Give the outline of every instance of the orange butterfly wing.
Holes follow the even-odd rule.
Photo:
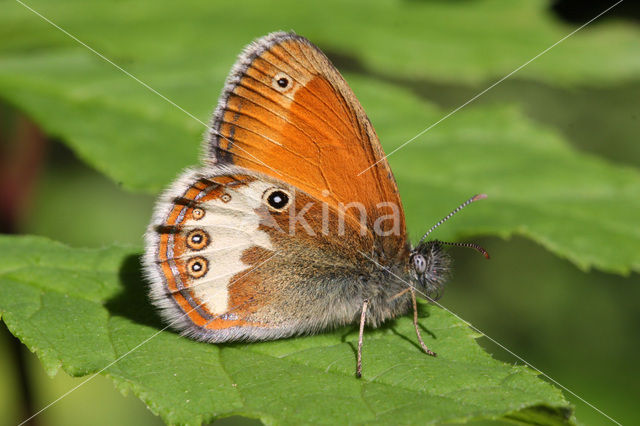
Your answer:
[[[185,172],[160,199],[148,232],[145,268],[151,283],[151,299],[175,328],[197,339],[215,342],[243,339],[264,340],[321,330],[330,326],[349,323],[359,315],[364,297],[372,299],[368,321],[374,325],[404,312],[410,304],[403,282],[383,273],[366,257],[371,256],[402,275],[408,266],[408,248],[404,216],[396,184],[374,129],[350,88],[322,52],[305,39],[294,34],[274,33],[251,44],[240,57],[229,77],[213,118],[204,167]],[[265,200],[272,189],[289,193],[287,210],[279,210]],[[295,213],[306,210],[308,223],[298,221]]]
[[[273,33],[251,44],[240,57],[230,75],[214,115],[206,148],[208,152],[207,161],[215,163],[229,163],[266,174],[285,181],[338,210],[353,203],[360,203],[366,210],[366,232],[385,237],[377,240],[385,255],[395,257],[404,253],[407,243],[404,215],[396,183],[374,129],[354,94],[337,70],[320,50],[304,38],[292,33]],[[352,208],[346,208],[347,218],[361,221],[360,212]],[[360,173],[374,164],[372,168],[364,173]]]

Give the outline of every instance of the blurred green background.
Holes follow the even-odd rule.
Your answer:
[[[485,263],[477,254],[455,250],[455,275],[445,293],[442,304],[623,424],[640,424],[640,368],[637,361],[640,348],[640,281],[637,273],[626,277],[594,271],[586,272],[553,255],[536,244],[522,238],[485,238],[477,240],[493,255],[491,261]],[[115,242],[139,245],[149,219],[154,196],[129,192],[90,167],[56,138],[39,136],[37,123],[6,102],[1,105],[0,135],[6,175],[10,177],[8,162],[27,157],[34,188],[4,225],[5,231],[41,235],[79,247],[101,247]],[[573,86],[552,85],[517,74],[476,101],[474,105],[514,104],[533,121],[558,130],[577,149],[627,166],[640,167],[640,75],[605,84],[584,82]],[[46,376],[38,361],[1,326],[0,337],[0,424],[14,424],[25,418],[25,410],[41,408],[81,381],[61,373],[52,379]],[[161,424],[136,397],[119,395],[107,378],[99,376],[36,418],[36,425],[117,424]],[[402,86],[447,110],[455,108],[495,81],[486,77],[460,82],[421,78],[405,78],[369,69],[353,59],[328,52],[340,70],[364,74]],[[548,2],[549,19],[562,21],[569,31],[602,11],[610,2],[559,2]],[[593,26],[617,22],[638,25],[639,8],[628,1]],[[607,424],[606,419],[570,394],[566,395],[576,406],[576,417],[585,424]],[[519,363],[506,352],[482,338],[481,344],[497,358]],[[439,218],[425,218],[425,227]],[[126,211],[127,215],[113,214],[116,204],[119,212]],[[241,418],[221,422],[245,422]]]

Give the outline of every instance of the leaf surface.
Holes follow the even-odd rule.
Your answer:
[[[229,4],[154,2],[153,7],[137,2],[85,2],[68,0],[55,6],[39,1],[27,3],[176,103],[192,117],[159,97],[17,3],[5,4],[0,29],[0,95],[28,113],[50,134],[61,137],[82,159],[127,188],[155,192],[169,183],[185,167],[196,164],[201,137],[223,80],[243,44],[271,30],[292,27],[321,45],[362,61],[365,70],[388,79],[416,72],[436,79],[448,74],[456,79],[483,78],[506,70],[495,66],[497,58],[512,58],[507,52],[532,55],[567,29],[550,19],[545,2],[402,2],[377,2],[364,9],[356,3],[318,6],[282,3],[273,14],[273,5],[260,2],[239,9]],[[557,133],[533,124],[514,109],[470,104],[389,158],[403,196],[411,234],[415,237],[459,203],[475,193],[486,192],[491,198],[438,231],[437,238],[457,238],[473,234],[524,235],[584,269],[591,267],[624,274],[640,270],[640,233],[635,223],[640,214],[640,175],[636,169],[619,167],[569,148]],[[611,22],[588,28],[567,40],[560,55],[550,52],[522,70],[535,79],[581,81],[624,77],[621,72],[636,72],[640,57],[635,53],[637,30]],[[388,153],[449,113],[391,84],[352,74],[347,76],[369,114]],[[329,31],[321,24],[331,14],[336,31]]]
[[[432,237],[447,240],[481,234],[507,237],[516,234],[532,239],[560,257],[566,258],[582,269],[593,267],[610,272],[625,274],[640,270],[640,230],[637,226],[637,219],[640,215],[640,172],[636,168],[614,164],[571,147],[556,131],[534,124],[515,108],[507,106],[485,106],[460,111],[394,153],[392,152],[429,125],[441,119],[445,113],[404,91],[365,79],[350,79],[385,144],[390,163],[398,182],[411,234],[416,238],[463,201],[477,193],[488,193],[488,199],[470,207],[435,232]],[[424,127],[414,127],[421,118]],[[386,108],[390,101],[395,103],[393,109]]]
[[[452,82],[478,82],[503,77],[536,56],[540,56],[518,72],[521,76],[553,84],[604,83],[636,78],[640,69],[640,59],[636,53],[640,31],[632,22],[610,19],[611,13],[606,14],[585,28],[574,33],[578,26],[565,24],[552,13],[547,0],[479,0],[460,2],[383,0],[374,2],[330,0],[322,3],[303,3],[287,0],[270,3],[248,0],[241,9],[231,3],[192,0],[183,2],[157,1],[83,2],[79,0],[65,0],[54,5],[42,0],[29,0],[27,5],[121,65],[144,65],[147,76],[162,74],[185,75],[197,69],[211,69],[222,79],[239,50],[252,39],[273,31],[295,30],[336,56],[355,58],[361,66],[373,72],[396,76],[419,77]],[[53,48],[58,51],[68,50],[75,42],[52,28],[19,3],[6,2],[0,51],[22,54],[31,49]],[[592,14],[592,19],[616,2],[611,2]],[[149,66],[153,63],[164,67],[154,72]]]
[[[114,247],[93,250],[75,249],[42,238],[2,236],[0,242],[0,313],[9,329],[40,357],[51,375],[61,368],[69,374],[83,376],[99,371],[111,378],[121,391],[132,391],[168,423],[197,424],[236,414],[256,418],[271,424],[328,423],[409,423],[422,424],[438,422],[507,418],[533,423],[559,424],[570,417],[571,411],[561,393],[525,367],[504,364],[493,359],[474,341],[478,337],[466,325],[444,310],[422,304],[421,325],[428,345],[439,353],[437,359],[424,355],[417,346],[410,318],[402,318],[376,330],[368,330],[365,337],[363,380],[354,379],[357,330],[353,327],[315,336],[262,343],[215,345],[195,342],[163,329],[146,299],[144,283],[139,274],[138,253],[132,248]]]

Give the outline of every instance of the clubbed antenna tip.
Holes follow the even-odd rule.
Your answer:
[[[459,247],[464,247],[471,248],[477,251],[483,255],[486,259],[490,259],[490,256],[488,252],[481,246],[477,244],[473,243],[463,243],[453,242],[455,243],[447,242],[440,242],[443,244]]]

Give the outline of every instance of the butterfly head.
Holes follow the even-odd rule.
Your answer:
[[[443,250],[443,246],[441,242],[436,240],[421,242],[417,247],[413,249],[409,258],[411,276],[414,278],[414,282],[417,292],[427,296],[436,295],[436,299],[440,294],[449,276],[451,260],[448,254]]]
[[[454,243],[435,240],[425,241],[429,234],[461,210],[473,202],[486,198],[486,194],[479,194],[472,197],[463,203],[429,229],[423,236],[418,244],[411,252],[409,259],[411,273],[414,278],[417,285],[416,289],[428,296],[434,294],[438,297],[448,277],[450,269],[450,258],[447,253],[443,251],[443,245],[466,247],[472,248],[481,253],[484,257],[488,259],[489,255],[483,247],[473,243]]]

